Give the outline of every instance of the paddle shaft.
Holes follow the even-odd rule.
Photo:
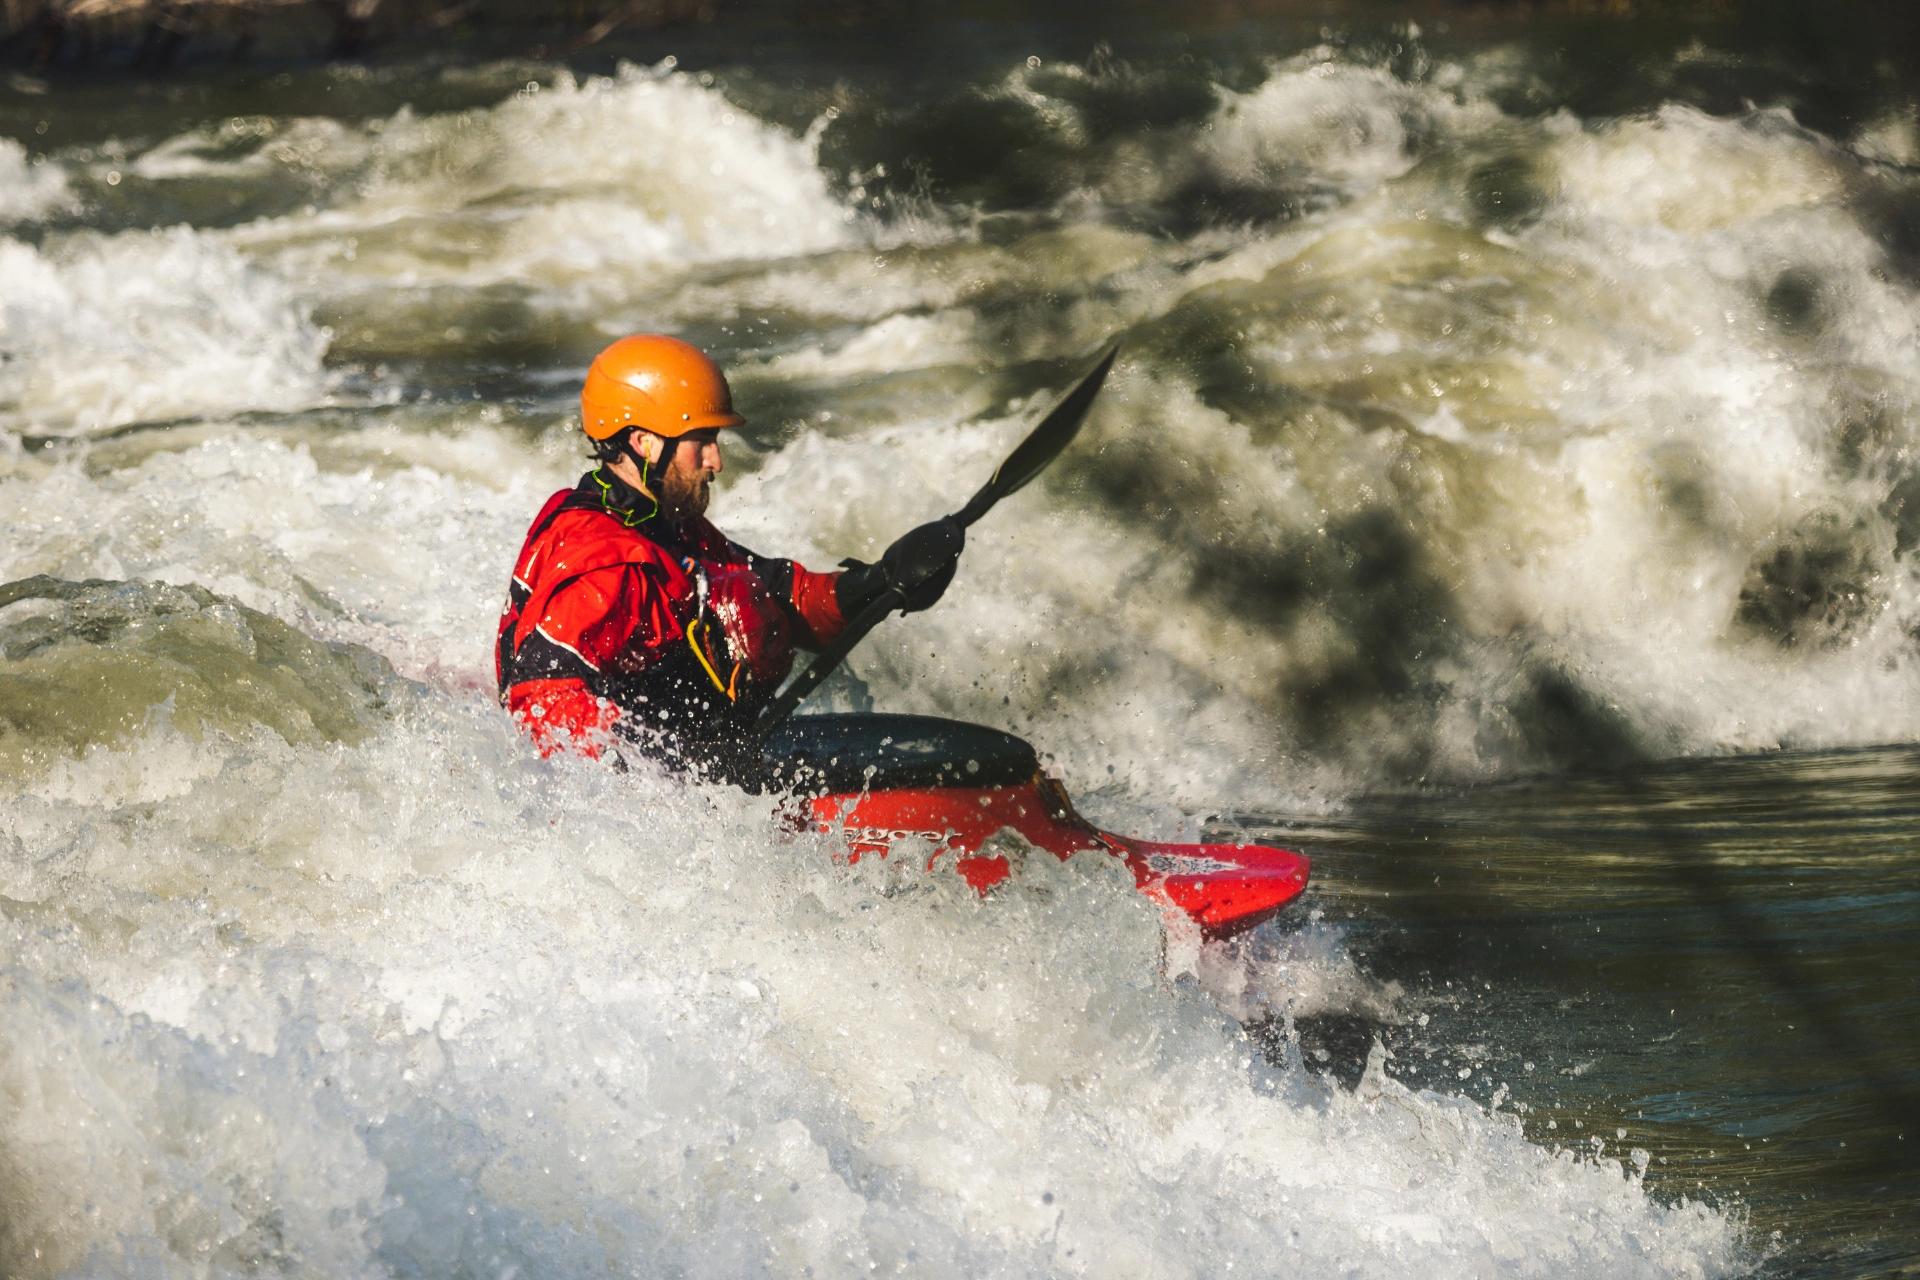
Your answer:
[[[1078,432],[1088,410],[1116,356],[1117,346],[1108,349],[1100,361],[1006,458],[980,490],[951,518],[963,528],[970,527],[997,503],[1029,483],[1064,450]],[[842,663],[850,651],[890,612],[906,603],[898,588],[891,587],[861,610],[835,640],[777,695],[755,722],[748,736],[761,741],[790,716],[799,703]]]
[[[809,695],[845,658],[850,651],[890,612],[902,603],[897,593],[890,589],[865,607],[842,631],[833,643],[819,653],[810,664],[787,684],[761,714],[750,733],[754,739],[763,739],[782,723],[805,697]]]

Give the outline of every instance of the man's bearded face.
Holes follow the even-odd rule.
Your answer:
[[[712,431],[700,431],[666,441],[655,486],[662,514],[670,520],[679,520],[704,514],[709,502],[709,485],[722,468],[719,446]]]

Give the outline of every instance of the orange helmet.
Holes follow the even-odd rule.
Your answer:
[[[695,430],[740,426],[744,420],[732,410],[730,390],[721,369],[699,349],[671,336],[646,334],[623,337],[602,351],[589,368],[581,393],[582,426],[589,439],[604,440],[635,426],[665,437],[676,437]]]

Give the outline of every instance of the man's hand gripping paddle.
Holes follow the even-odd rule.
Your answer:
[[[1117,346],[1109,349],[1096,365],[998,467],[989,480],[960,510],[948,518],[964,531],[998,503],[1026,485],[1041,473],[1075,437],[1116,356]],[[750,736],[763,740],[832,672],[879,621],[908,602],[905,592],[933,578],[952,562],[948,560],[935,564],[912,566],[916,580],[888,589],[856,615],[833,644],[826,648],[772,701],[758,719]]]

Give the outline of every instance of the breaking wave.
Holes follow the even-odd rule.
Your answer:
[[[576,761],[542,762],[479,702],[428,695],[370,717],[351,747],[231,722],[213,738],[161,719],[10,786],[0,830],[0,998],[11,1033],[0,1050],[7,1217],[0,1253],[10,1275],[276,1265],[331,1274],[517,1269],[575,1276],[653,1271],[977,1274],[1102,1274],[1149,1265],[1182,1276],[1259,1264],[1396,1274],[1411,1256],[1446,1275],[1519,1267],[1639,1274],[1725,1270],[1742,1257],[1729,1221],[1698,1205],[1657,1206],[1615,1158],[1573,1159],[1526,1143],[1513,1116],[1398,1086],[1376,1068],[1351,1092],[1295,1066],[1267,1066],[1200,987],[1159,978],[1160,922],[1108,864],[1042,859],[1009,891],[982,903],[954,876],[919,879],[837,866],[823,840],[776,837],[766,803]],[[182,595],[96,587],[71,602],[132,621],[173,618]],[[233,650],[224,629],[196,665]]]
[[[330,382],[323,366],[328,334],[312,320],[312,303],[299,298],[285,280],[205,233],[180,228],[108,235],[82,232],[37,245],[0,237],[0,431],[65,437],[143,422],[256,409],[283,411],[325,403]]]

